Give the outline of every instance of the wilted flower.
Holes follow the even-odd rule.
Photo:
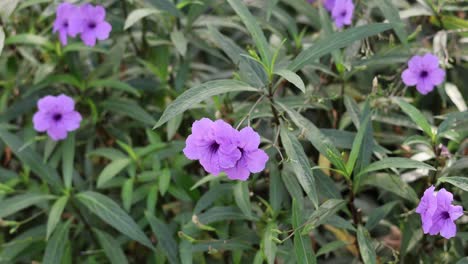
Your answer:
[[[79,15],[79,8],[72,4],[68,3],[62,3],[57,7],[56,16],[56,20],[54,21],[53,30],[54,33],[59,32],[59,38],[62,45],[67,45],[67,40],[68,36],[75,37],[81,32],[81,25]]]
[[[75,104],[73,99],[65,95],[62,94],[58,96],[46,96],[40,99],[37,104],[39,111],[34,114],[33,119],[34,129],[39,132],[47,132],[51,139],[55,141],[65,139],[68,132],[73,131],[79,128],[82,119],[81,114],[74,110]]]
[[[247,180],[251,173],[257,173],[262,171],[265,167],[265,165],[268,160],[268,155],[261,149],[259,149],[260,137],[258,133],[254,131],[251,127],[247,127],[238,132],[237,139],[237,146],[241,153],[241,158],[237,162],[235,166],[226,170],[227,175],[231,179],[243,180]]]
[[[456,235],[456,229],[455,220],[463,215],[463,208],[460,206],[452,205],[453,199],[453,195],[443,188],[435,194],[433,185],[425,191],[420,203],[416,209],[416,212],[420,214],[423,225],[423,230],[425,234],[435,235],[439,233],[446,239],[450,239]]]
[[[94,6],[90,4],[86,4],[80,7],[80,15],[82,19],[82,29],[81,38],[86,46],[94,46],[96,43],[96,39],[103,40],[107,39],[112,29],[111,25],[105,21],[106,16],[106,12],[103,6]]]
[[[435,86],[439,85],[444,82],[445,76],[445,71],[439,67],[439,61],[437,57],[429,53],[428,53],[423,56],[414,56],[409,60],[408,65],[409,67],[402,74],[402,79],[406,86],[412,86],[416,85],[416,89],[422,94],[424,95],[432,91]]]
[[[354,5],[352,1],[353,0],[335,0],[333,6],[331,13],[333,19],[337,28],[343,28],[344,25],[351,25],[354,11]]]
[[[222,120],[212,121],[208,118],[204,118],[194,122],[192,126],[192,134],[186,139],[186,146],[183,151],[187,158],[194,160],[199,160],[204,169],[210,173],[216,175],[223,171],[227,173],[228,178],[235,180],[247,180],[250,174],[259,172],[263,170],[268,157],[264,151],[259,149],[260,137],[252,128],[248,127],[238,131]]]

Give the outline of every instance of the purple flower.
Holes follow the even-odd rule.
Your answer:
[[[437,194],[437,208],[434,213],[432,217],[432,225],[429,231],[430,235],[435,235],[440,232],[440,235],[447,239],[453,238],[456,234],[456,229],[455,220],[463,215],[463,210],[462,206],[456,206],[452,205],[453,195],[449,192],[442,188]]]
[[[412,86],[416,85],[416,89],[422,94],[424,95],[430,92],[435,88],[433,87],[439,85],[444,82],[445,76],[445,71],[439,67],[439,62],[437,57],[429,53],[428,53],[423,56],[414,56],[409,60],[408,65],[409,67],[402,74],[402,79],[406,86]]]
[[[239,131],[236,142],[237,146],[241,153],[241,157],[233,167],[225,170],[229,178],[243,181],[247,180],[251,173],[257,173],[262,171],[265,167],[265,165],[268,160],[268,156],[263,150],[259,149],[260,139],[259,134],[254,131],[251,127],[247,127]]]
[[[80,125],[82,119],[81,114],[74,110],[75,104],[72,98],[62,94],[58,96],[46,96],[40,99],[37,104],[39,110],[34,114],[33,119],[34,129],[39,132],[47,132],[50,138],[55,141],[61,140],[66,138],[68,132],[76,130]]]
[[[202,119],[194,122],[192,126],[192,134],[186,139],[186,146],[183,151],[187,158],[194,160],[199,160],[204,169],[211,174],[217,175],[226,168],[229,168],[234,166],[241,156],[241,152],[234,143],[237,131],[228,124],[222,120],[218,120],[214,122],[207,118]]]
[[[324,5],[325,9],[329,11],[330,12],[332,12],[333,8],[335,4],[335,0],[325,0],[324,3]]]
[[[346,25],[351,25],[352,23],[353,14],[354,10],[354,5],[352,1],[353,0],[335,0],[331,14],[337,28],[343,28],[345,24]]]
[[[107,39],[112,29],[112,27],[109,23],[105,21],[106,13],[104,7],[100,6],[94,6],[90,4],[86,4],[80,7],[81,25],[81,38],[86,46],[95,46],[96,42],[96,39],[103,40]]]
[[[436,195],[434,192],[435,187],[433,186],[432,186],[427,189],[426,189],[422,198],[417,208],[416,209],[416,213],[419,213],[421,216],[423,230],[425,234],[429,233],[429,231],[432,225],[432,217],[437,208],[437,200]]]
[[[81,23],[79,17],[79,8],[72,4],[68,3],[62,3],[57,7],[56,16],[56,20],[54,21],[53,30],[54,33],[59,32],[59,38],[62,45],[67,45],[67,36],[76,37],[81,31]]]

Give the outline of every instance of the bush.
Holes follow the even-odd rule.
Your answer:
[[[0,27],[0,147],[1,151],[0,186],[0,263],[270,263],[404,263],[464,263],[468,236],[463,208],[468,208],[468,132],[467,29],[463,3],[454,1],[376,1],[327,0],[323,7],[320,1],[220,1],[122,0],[96,1],[90,6],[81,1],[66,5],[51,0],[1,0],[2,23]]]

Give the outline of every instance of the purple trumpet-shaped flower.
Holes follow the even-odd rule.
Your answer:
[[[439,234],[448,240],[456,235],[456,227],[455,220],[463,215],[463,210],[462,206],[458,206],[452,205],[453,195],[449,192],[442,188],[437,194],[437,208],[434,213],[432,217],[432,225],[429,231],[430,234],[433,235]]]
[[[428,53],[423,56],[413,56],[408,62],[408,67],[402,74],[402,79],[406,86],[415,86],[419,93],[424,95],[432,91],[435,86],[442,84],[445,78],[445,71],[439,67],[439,61],[437,57],[429,53]]]
[[[186,146],[183,151],[187,158],[194,160],[199,160],[204,169],[211,174],[217,175],[226,168],[229,168],[234,166],[241,156],[241,153],[234,141],[237,131],[224,121],[218,120],[214,122],[207,118],[202,119],[194,122],[192,126],[192,134],[186,139]]]
[[[226,169],[226,173],[230,179],[240,180],[244,181],[248,179],[251,173],[257,173],[262,171],[265,167],[265,165],[268,160],[268,155],[261,149],[259,149],[260,139],[259,134],[254,131],[251,127],[247,127],[238,132],[237,139],[237,146],[241,153],[241,157],[233,167]]]
[[[56,14],[56,18],[54,22],[53,29],[54,34],[58,31],[60,41],[63,45],[67,45],[68,41],[68,36],[75,37],[81,32],[81,21],[79,15],[79,8],[72,4],[68,3],[62,3],[57,7]]]
[[[342,28],[346,25],[351,25],[354,11],[354,5],[352,1],[353,0],[335,0],[331,12],[331,14],[337,28]]]
[[[82,21],[82,27],[81,38],[86,46],[95,46],[97,39],[104,40],[108,38],[111,31],[112,27],[109,23],[105,21],[106,16],[106,12],[103,6],[94,6],[90,4],[86,4],[80,7],[80,14]]]
[[[62,94],[58,96],[45,96],[38,101],[38,112],[34,113],[33,119],[34,129],[39,132],[47,132],[50,138],[55,141],[66,139],[68,132],[73,131],[79,128],[82,117],[75,109],[75,103],[72,98]]]
[[[429,231],[432,225],[432,217],[437,208],[437,200],[436,195],[434,192],[435,187],[433,186],[432,186],[425,190],[424,194],[417,208],[416,209],[416,213],[420,214],[422,222],[423,230],[425,234],[429,233]]]

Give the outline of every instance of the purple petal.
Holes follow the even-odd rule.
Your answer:
[[[431,235],[435,235],[439,233],[442,227],[443,223],[442,211],[441,210],[437,210],[434,214],[433,218],[432,219],[432,226],[430,227],[429,234]]]
[[[106,12],[103,6],[97,5],[96,8],[95,6],[91,12],[94,18],[98,21],[104,21],[106,16]]]
[[[453,222],[454,221],[459,218],[464,214],[463,211],[463,207],[461,206],[455,206],[451,205],[449,209],[450,218]]]
[[[454,222],[452,220],[448,219],[442,222],[442,225],[440,231],[440,235],[447,239],[449,239],[455,236],[456,234],[456,226]]]
[[[221,171],[221,169],[219,165],[219,161],[218,156],[216,153],[209,151],[204,151],[203,155],[200,156],[200,163],[205,170],[209,173],[213,174],[214,175],[218,175]]]
[[[240,150],[235,145],[231,144],[222,144],[224,145],[220,145],[218,152],[219,162],[219,166],[222,168],[231,168],[235,166],[237,162],[241,157],[242,156]]]
[[[418,91],[420,93],[424,95],[428,94],[430,92],[434,89],[434,85],[427,80],[421,79],[419,79],[417,84],[416,88]]]
[[[49,111],[54,108],[56,107],[56,97],[54,96],[49,96],[51,95],[47,96],[46,96],[38,100],[37,106],[40,111]]]
[[[62,30],[59,31],[59,39],[60,41],[63,46],[67,45],[68,41],[67,43],[67,31],[62,29]]]
[[[63,120],[63,124],[66,130],[69,131],[73,131],[79,128],[82,118],[80,114],[81,113],[75,112],[77,111],[73,111],[65,114],[64,113]]]
[[[415,72],[420,72],[421,69],[423,65],[422,64],[422,57],[417,55],[415,56],[414,56],[408,61],[408,65],[411,70]]]
[[[94,33],[95,32],[89,31],[85,31],[81,33],[81,38],[85,45],[92,47],[94,47],[96,43],[96,37]]]
[[[62,109],[65,112],[69,112],[74,110],[75,104],[74,100],[70,97],[63,94],[62,94],[58,96],[57,95],[55,102],[55,104],[59,105],[61,110]]]
[[[248,179],[250,175],[250,171],[249,171],[245,162],[242,158],[235,167],[228,169],[226,169],[226,175],[227,173],[229,179],[234,180],[239,180],[244,181]]]
[[[34,129],[39,132],[43,132],[47,130],[50,126],[50,121],[47,115],[43,112],[39,111],[40,112],[36,112],[33,117],[33,121]]]
[[[442,209],[447,210],[449,209],[453,200],[453,195],[449,192],[442,188],[437,194],[437,207]]]
[[[429,219],[426,219],[422,218],[422,225],[424,234],[428,234],[429,233],[432,226],[432,221],[429,217]]]
[[[436,69],[431,70],[428,77],[430,82],[434,85],[439,85],[443,83],[445,78],[445,72],[444,70],[439,68],[434,68]]]
[[[330,12],[332,12],[333,9],[335,4],[335,0],[325,0],[324,5],[325,9],[329,11]]]
[[[247,164],[248,169],[253,173],[257,173],[263,171],[267,162],[269,158],[267,154],[263,151],[263,150],[259,149],[258,150],[251,152],[245,153],[245,157]]]
[[[438,68],[439,64],[439,59],[435,55],[428,53],[424,55],[421,60],[421,64],[424,65],[425,68],[429,70],[430,69],[434,69]]]
[[[56,125],[48,128],[47,132],[50,138],[55,141],[62,140],[66,138],[67,136],[67,131],[64,126]]]
[[[199,159],[199,149],[197,145],[196,144],[196,140],[194,136],[192,135],[190,135],[187,139],[186,141],[186,145],[183,151],[185,155],[188,159],[195,160]]]
[[[95,33],[98,39],[100,40],[104,40],[108,38],[110,33],[112,29],[111,25],[107,22],[101,22],[97,27]]]
[[[408,68],[404,72],[403,70],[402,77],[401,75],[404,84],[408,86],[413,86],[417,84],[418,82],[418,76],[413,71]]]
[[[257,150],[260,144],[260,137],[258,133],[254,131],[251,127],[244,127],[239,133],[239,147],[242,148],[247,151]]]

